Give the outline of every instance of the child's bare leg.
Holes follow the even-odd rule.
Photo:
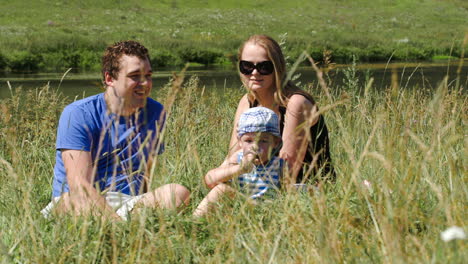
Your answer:
[[[225,184],[219,184],[215,186],[201,202],[195,210],[193,214],[194,216],[199,217],[203,216],[211,210],[216,202],[224,195],[228,195],[232,197],[235,192],[235,190],[229,186]]]

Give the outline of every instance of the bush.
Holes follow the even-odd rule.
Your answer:
[[[391,51],[384,48],[380,46],[375,46],[367,49],[363,55],[360,59],[362,61],[373,62],[380,61],[384,61],[388,60],[391,56]]]
[[[318,47],[314,48],[313,48],[309,51],[308,51],[310,56],[317,62],[317,61],[321,61],[323,58],[323,49]]]
[[[6,57],[2,54],[0,52],[0,71],[6,70],[5,69],[7,65],[7,61]]]
[[[359,60],[361,56],[360,51],[360,49],[351,47],[334,47],[329,49],[332,51],[334,62],[341,63],[349,63],[353,62],[355,56]]]
[[[426,55],[425,51],[421,49],[416,47],[409,46],[407,47],[403,47],[399,49],[395,50],[394,57],[395,60],[422,60],[424,59]]]
[[[222,52],[211,50],[196,50],[192,48],[188,48],[188,49],[183,50],[180,52],[180,56],[184,62],[194,62],[206,65],[215,63],[218,58],[223,56]]]
[[[98,52],[90,50],[63,50],[59,52],[48,52],[42,54],[42,62],[39,66],[39,70],[61,70],[71,68],[81,70],[94,70],[99,69],[100,65],[100,54]]]
[[[93,70],[100,69],[102,52],[98,52],[91,50],[78,50],[76,56],[78,56],[78,60],[76,68],[82,70]]]
[[[181,58],[167,50],[156,50],[155,52],[150,54],[151,64],[153,68],[157,67],[178,66],[183,65],[184,63]]]
[[[40,65],[42,62],[42,57],[40,54],[36,54],[32,53],[29,51],[17,51],[15,52],[14,52],[9,56],[8,65],[11,70],[15,72],[34,72],[40,69]]]

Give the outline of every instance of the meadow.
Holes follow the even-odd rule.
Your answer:
[[[304,49],[316,60],[322,59],[324,52],[332,53],[333,63],[350,63],[354,56],[361,62],[414,61],[426,61],[460,57],[463,48],[461,44],[467,29],[468,6],[465,0],[424,0],[420,1],[406,0],[393,1],[375,0],[344,1],[340,0],[291,0],[287,1],[207,0],[163,0],[159,1],[79,0],[35,1],[18,0],[6,1],[0,5],[0,71],[28,72],[33,71],[64,71],[69,68],[83,71],[99,69],[99,58],[106,46],[119,40],[134,39],[143,43],[151,52],[153,67],[181,66],[188,62],[199,65],[230,65],[235,59],[239,44],[251,34],[268,34],[279,40],[285,40],[289,45],[285,52],[293,62]]]
[[[155,187],[171,182],[181,183],[192,190],[191,204],[181,211],[145,210],[124,223],[110,222],[91,217],[63,217],[46,220],[38,212],[50,201],[56,127],[60,111],[74,98],[66,98],[49,86],[26,91],[15,87],[11,89],[13,97],[0,101],[0,263],[461,263],[468,258],[468,247],[465,240],[443,242],[439,233],[452,225],[466,228],[467,210],[467,108],[466,81],[448,83],[443,79],[435,90],[416,87],[400,87],[397,75],[381,90],[370,77],[361,86],[350,68],[343,86],[339,87],[307,83],[304,88],[312,93],[319,103],[330,129],[332,155],[337,174],[337,183],[322,183],[315,193],[282,192],[274,202],[253,206],[244,200],[225,201],[218,211],[202,219],[194,219],[191,215],[196,205],[208,191],[202,184],[202,178],[208,169],[220,164],[226,155],[235,108],[245,90],[230,88],[208,90],[198,84],[197,78],[193,77],[181,86],[175,81],[153,91],[153,97],[164,103],[168,110],[168,126],[165,132],[166,152],[157,158],[151,184]]]

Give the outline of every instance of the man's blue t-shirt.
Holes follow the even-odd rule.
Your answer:
[[[62,156],[62,149],[90,151],[96,173],[94,179],[94,186],[100,191],[114,191],[136,196],[141,193],[140,189],[143,185],[148,156],[162,153],[164,149],[158,138],[165,121],[164,113],[162,104],[150,98],[147,99],[146,107],[130,117],[122,117],[108,112],[103,93],[74,102],[67,106],[62,113],[58,127],[56,147],[56,163],[54,168],[53,197],[59,196],[64,192],[69,192]]]

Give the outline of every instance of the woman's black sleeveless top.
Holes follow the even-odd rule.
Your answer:
[[[334,181],[336,177],[331,161],[330,148],[328,130],[323,115],[320,115],[317,123],[310,128],[311,141],[309,141],[308,148],[303,161],[303,169],[299,171],[296,181],[297,183],[306,182],[316,182],[319,180],[327,180]],[[283,134],[286,110],[286,107],[279,107],[280,117],[280,133]],[[313,162],[313,158],[316,153],[319,153],[315,165],[312,169],[310,175],[308,175],[308,179],[303,179]],[[315,105],[313,98],[305,92],[301,91],[297,91],[292,94],[299,94],[303,96]],[[258,102],[256,100],[252,103],[248,102],[250,108],[258,106]]]

